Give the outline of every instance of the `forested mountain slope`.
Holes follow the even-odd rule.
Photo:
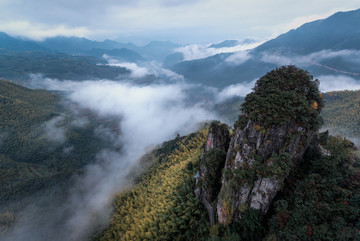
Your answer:
[[[327,18],[307,23],[294,30],[292,30],[278,37],[263,44],[255,49],[255,52],[267,51],[272,52],[278,52],[297,54],[307,54],[327,49],[336,50],[349,49],[360,50],[360,26],[354,23],[360,23],[360,9],[356,10],[343,12],[338,12]]]
[[[133,188],[118,195],[114,201],[114,213],[109,227],[93,239],[98,240],[130,240],[145,239],[170,240],[358,240],[360,227],[360,186],[359,157],[354,154],[355,147],[353,143],[341,137],[329,136],[327,132],[317,133],[321,119],[319,115],[323,102],[316,83],[307,73],[292,66],[288,66],[272,71],[258,81],[254,92],[246,97],[243,107],[246,111],[240,116],[231,135],[231,139],[227,155],[218,146],[225,146],[229,139],[224,137],[227,126],[214,121],[209,129],[165,143],[162,147],[149,154],[142,162],[150,167],[138,180]],[[217,212],[206,214],[207,205],[214,205]],[[292,103],[280,110],[278,101]],[[289,86],[278,83],[290,79]],[[215,214],[215,225],[208,217]],[[205,206],[198,205],[201,200]],[[254,191],[250,196],[249,188]]]
[[[82,80],[87,79],[99,79],[103,78],[114,79],[120,78],[130,73],[130,71],[121,67],[106,66],[106,61],[94,57],[82,56],[72,56],[64,54],[54,53],[47,53],[39,51],[33,51],[21,52],[9,51],[0,49],[0,62],[2,63],[0,66],[0,77],[6,79],[22,81],[30,79],[29,74],[41,74],[45,77],[51,78],[62,79]]]
[[[323,113],[324,121],[325,119],[324,129],[329,128],[332,132],[351,137],[360,137],[360,91],[334,91],[332,92],[328,92],[324,94],[324,98],[326,103]]]
[[[0,32],[0,49],[2,49],[10,51],[18,51],[16,52],[24,51],[51,51],[51,50],[46,48],[46,47],[41,46],[33,41],[29,40],[21,39],[14,38],[3,32]]]
[[[87,110],[82,110],[73,105],[69,105],[64,109],[59,93],[53,93],[43,90],[31,90],[4,80],[0,80],[0,186],[0,210],[9,203],[14,203],[45,188],[59,183],[75,173],[82,172],[82,167],[94,160],[97,153],[109,143],[98,136],[94,131],[97,126],[101,125],[110,127],[118,124],[115,120],[105,121]],[[76,114],[71,109],[76,110]]]
[[[208,236],[207,220],[207,216],[201,205],[199,200],[193,195],[193,188],[195,181],[194,177],[198,165],[199,157],[203,151],[203,144],[207,134],[208,128],[185,137],[175,139],[164,143],[161,148],[155,150],[145,156],[141,164],[147,166],[152,166],[142,175],[137,180],[137,184],[130,190],[124,191],[116,196],[114,203],[115,209],[108,228],[100,234],[95,240],[201,240]]]

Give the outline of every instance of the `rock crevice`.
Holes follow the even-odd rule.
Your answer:
[[[201,201],[207,210],[209,215],[210,225],[213,226],[215,222],[215,213],[216,199],[220,190],[221,184],[222,169],[224,168],[226,157],[226,152],[228,148],[230,140],[230,135],[227,126],[218,122],[213,122],[210,126],[206,143],[204,149],[204,154],[200,162],[200,169],[197,175],[196,183],[195,194]]]

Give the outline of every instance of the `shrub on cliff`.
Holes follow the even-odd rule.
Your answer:
[[[313,77],[306,71],[291,65],[278,68],[269,72],[257,81],[253,92],[247,95],[242,106],[242,110],[244,114],[240,116],[236,126],[243,127],[245,117],[257,122],[262,123],[265,128],[271,125],[280,125],[292,120],[311,129],[318,129],[323,121],[319,114],[323,106],[323,101],[322,96],[318,88],[319,80],[313,80]]]

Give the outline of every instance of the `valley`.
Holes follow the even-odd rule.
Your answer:
[[[29,38],[0,31],[0,239],[5,241],[82,240],[358,240],[360,227],[360,156],[358,151],[360,131],[360,24],[360,9],[331,13],[324,18],[309,21],[272,38],[248,38],[186,43],[175,38],[171,40],[126,42],[126,33],[120,38],[93,38],[79,35],[55,34],[42,38]],[[176,9],[179,3],[174,1],[169,8]]]

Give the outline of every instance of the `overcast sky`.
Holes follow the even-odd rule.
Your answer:
[[[152,40],[168,40],[181,43],[203,43],[218,42],[225,39],[243,39],[248,37],[262,39],[272,37],[297,27],[306,22],[326,17],[338,11],[346,11],[360,8],[360,0],[347,0],[343,1],[335,0],[241,0],[30,0],[0,0],[0,30],[12,35],[23,36],[37,40],[58,35],[85,37],[96,40],[112,39],[124,42],[145,43]]]

